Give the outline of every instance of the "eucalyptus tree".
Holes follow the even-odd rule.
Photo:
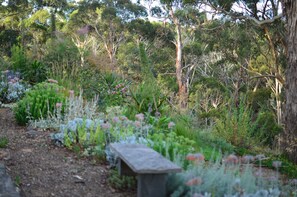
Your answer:
[[[147,0],[145,1],[150,12],[152,17],[156,17],[160,20],[162,20],[165,26],[173,27],[175,34],[175,38],[173,42],[175,46],[175,73],[176,79],[178,86],[178,99],[179,105],[181,109],[186,109],[188,105],[189,87],[189,76],[194,66],[185,64],[183,50],[186,45],[192,41],[191,36],[191,31],[197,27],[197,26],[205,21],[201,15],[204,15],[199,12],[199,1],[189,0],[160,0],[157,4],[153,4],[156,2]]]
[[[272,0],[260,1],[244,0],[246,1],[241,1],[245,7],[251,7],[252,10],[257,10],[257,4],[262,3],[264,9],[260,12],[253,12],[256,14],[252,15],[253,16],[240,14],[234,12],[230,12],[230,9],[225,10],[223,6],[217,6],[218,10],[222,11],[222,12],[238,19],[246,19],[252,21],[256,25],[261,26],[279,21],[284,15],[286,18],[286,28],[283,26],[277,30],[283,32],[284,29],[286,29],[286,39],[282,39],[282,42],[286,47],[284,52],[287,57],[287,65],[285,68],[285,105],[283,122],[285,128],[283,137],[282,142],[284,152],[288,155],[291,160],[297,163],[297,159],[296,155],[297,151],[297,127],[296,123],[297,115],[297,95],[296,91],[297,87],[297,39],[296,35],[297,27],[297,2],[294,0]],[[231,8],[235,1],[219,1],[226,3],[227,8]],[[282,3],[283,13],[279,13],[280,7],[280,3]],[[281,47],[275,47],[275,45],[271,46],[278,50]],[[279,80],[277,76],[274,77]]]
[[[267,84],[271,89],[274,95],[275,105],[275,109],[277,116],[278,123],[281,124],[282,114],[282,101],[281,96],[284,83],[284,73],[285,63],[283,60],[286,53],[285,46],[284,24],[282,18],[281,5],[280,0],[245,0],[235,1],[233,0],[227,1],[205,0],[204,3],[224,16],[228,20],[236,21],[236,23],[247,23],[251,26],[255,33],[253,36],[257,36],[259,40],[264,39],[268,48],[267,52],[261,54],[266,60],[267,71],[265,73],[257,72],[248,67],[250,73],[254,73],[252,79],[260,80],[265,79]]]
[[[75,28],[79,25],[86,26],[84,25],[89,25],[91,32],[102,45],[109,58],[110,62],[110,69],[115,70],[117,66],[117,62],[116,55],[120,46],[128,37],[128,33],[127,24],[139,17],[145,17],[146,13],[145,9],[141,6],[133,3],[131,1],[121,0],[114,1],[108,0],[104,0],[100,1],[92,1],[91,4],[81,3],[77,9],[71,15],[70,21]]]
[[[293,0],[282,0],[284,11],[284,15],[286,16],[287,32],[287,42],[288,52],[287,54],[288,66],[286,70],[286,94],[285,115],[284,122],[285,126],[284,141],[283,140],[284,149],[292,161],[293,160],[297,164],[297,156],[296,158],[297,150],[297,126],[296,122],[297,118],[297,85],[297,37],[296,33],[297,29],[297,1]]]

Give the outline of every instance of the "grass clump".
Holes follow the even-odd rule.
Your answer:
[[[0,137],[0,148],[6,148],[8,146],[9,140],[7,137]]]

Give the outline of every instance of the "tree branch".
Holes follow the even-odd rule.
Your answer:
[[[208,2],[204,1],[205,5],[206,5],[217,11],[226,15],[230,16],[231,18],[244,20],[248,20],[252,21],[255,25],[259,26],[263,26],[261,25],[272,23],[277,20],[283,17],[283,15],[282,13],[273,17],[273,18],[263,20],[259,20],[254,17],[253,17],[246,15],[241,14],[243,13],[229,12],[222,8],[218,7],[207,1]]]

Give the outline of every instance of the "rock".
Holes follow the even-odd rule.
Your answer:
[[[13,184],[12,180],[11,179],[6,172],[5,166],[1,164],[0,165],[0,196],[7,197],[20,197],[20,195],[16,188]]]
[[[32,129],[28,130],[27,129],[26,136],[28,138],[32,138],[33,139],[37,137],[38,136],[38,132]]]

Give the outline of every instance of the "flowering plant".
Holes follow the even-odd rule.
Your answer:
[[[1,72],[0,89],[0,101],[3,103],[10,103],[18,101],[19,99],[23,97],[26,91],[28,91],[29,87],[29,86],[20,79],[20,73],[7,70]]]

